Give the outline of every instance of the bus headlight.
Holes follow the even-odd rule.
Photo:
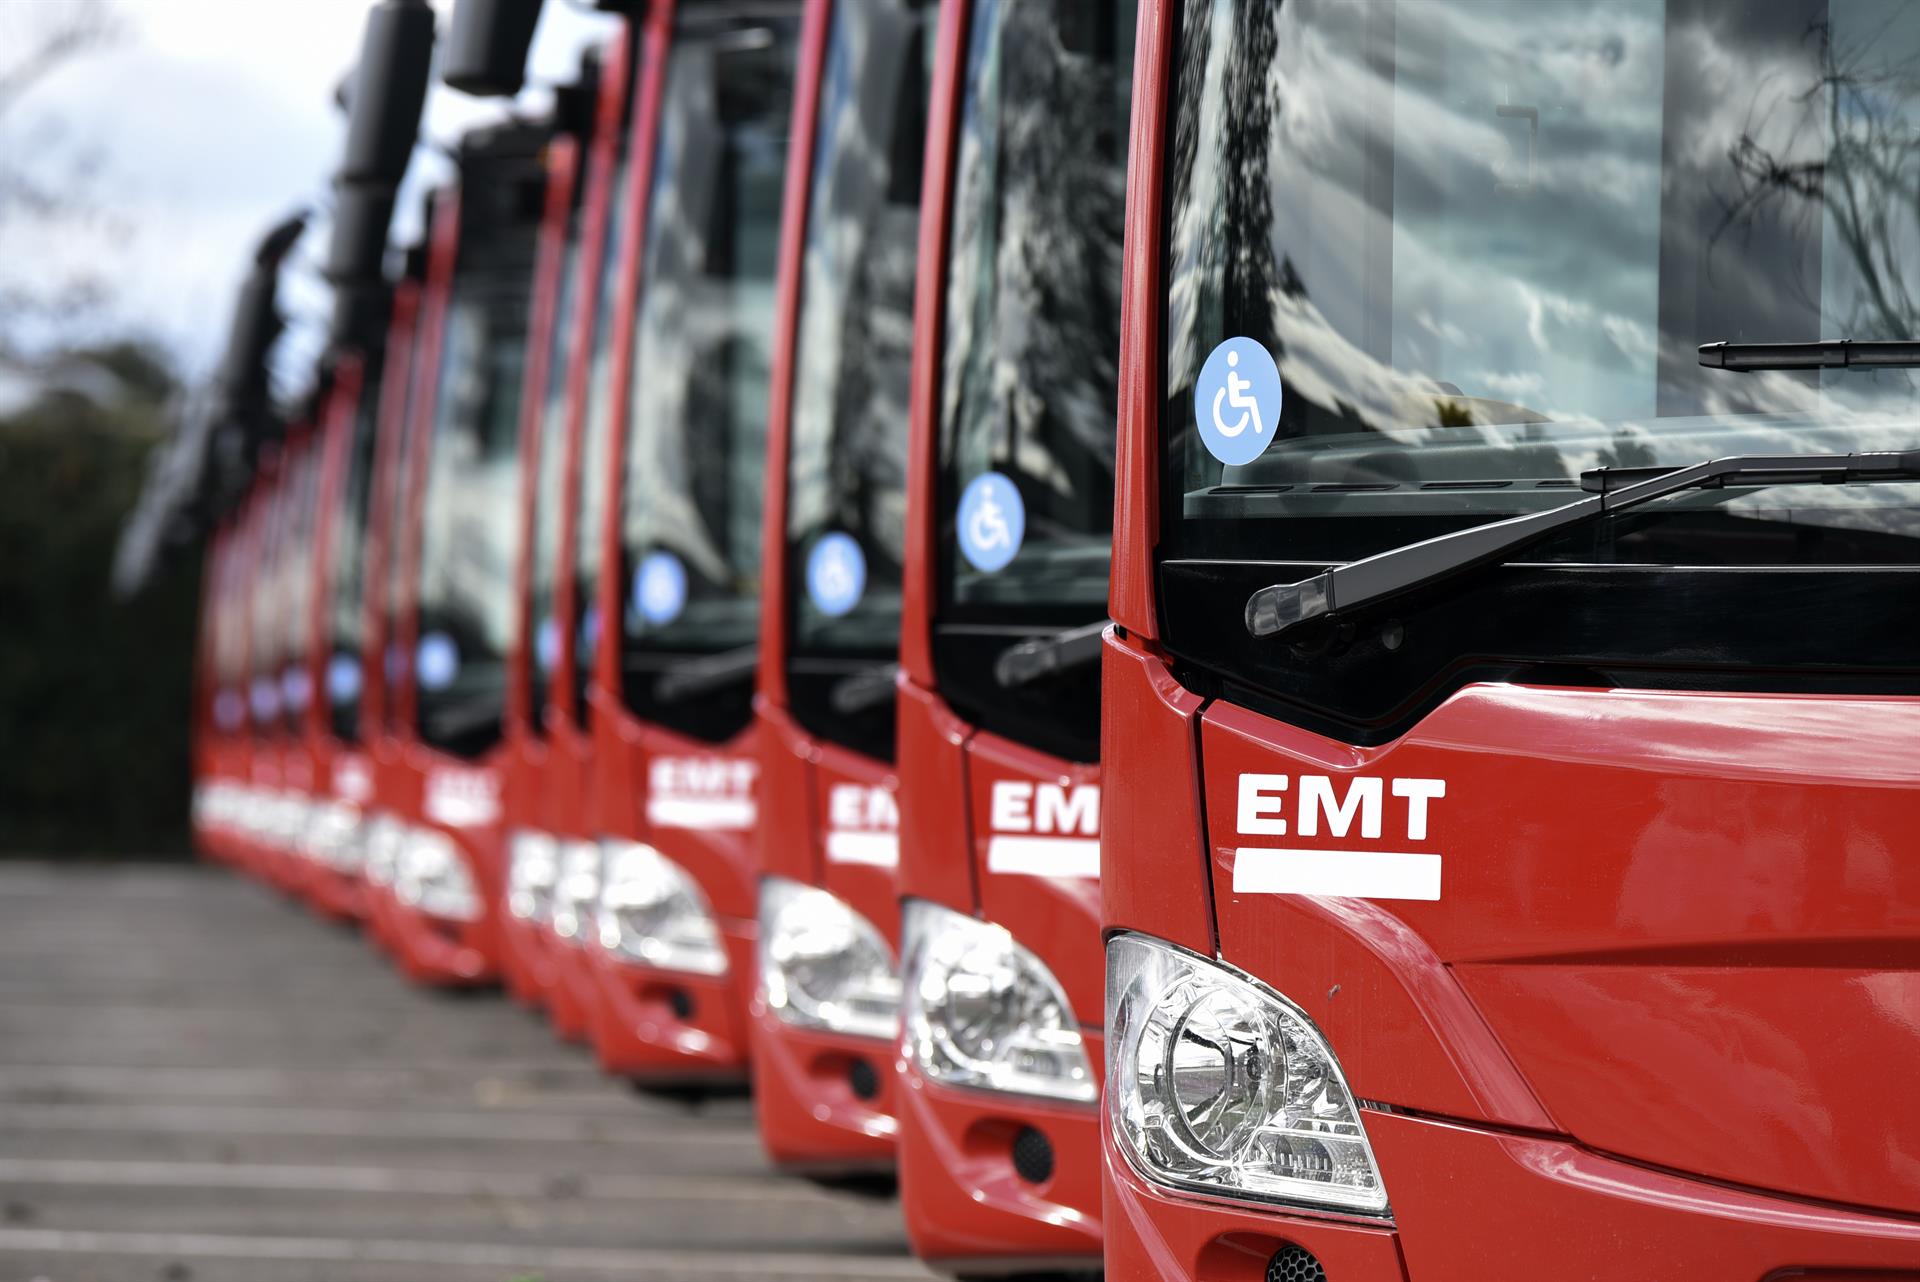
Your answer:
[[[1278,993],[1238,971],[1139,934],[1120,934],[1107,948],[1107,1113],[1119,1143],[1141,1174],[1162,1184],[1210,1193],[1385,1215],[1389,1202],[1359,1115],[1331,1049],[1304,1013]]]
[[[514,833],[510,843],[507,902],[508,910],[514,918],[540,923],[551,922],[553,910],[553,895],[558,874],[558,844],[555,838],[543,832],[522,830]]]
[[[410,830],[403,839],[395,872],[395,892],[401,901],[428,915],[450,920],[471,921],[481,916],[480,898],[471,874],[452,839],[443,833],[423,828]]]
[[[339,872],[350,873],[359,868],[364,855],[361,821],[358,808],[348,801],[329,801],[315,804],[312,808],[306,832],[306,852],[312,858]]]
[[[1097,1087],[1068,1002],[1050,971],[1004,929],[921,900],[905,905],[903,926],[904,1042],[907,1053],[929,1078],[949,1084],[1030,1094],[1085,1103],[1096,1101]]]
[[[378,886],[388,886],[394,882],[405,837],[405,831],[400,822],[391,815],[380,814],[373,817],[367,825],[363,873],[369,883]]]
[[[584,945],[592,939],[594,910],[600,893],[602,853],[598,842],[582,839],[560,841],[558,871],[554,889],[550,921],[555,935],[571,944]]]
[[[759,954],[761,977],[769,1007],[786,1023],[892,1041],[899,1029],[900,981],[884,939],[874,927],[842,901],[824,891],[779,877],[764,878],[761,889]]]
[[[717,926],[697,885],[686,871],[644,843],[607,842],[604,849],[603,880],[598,909],[599,940],[602,946],[622,957],[657,968],[703,975],[725,975],[728,966]]]

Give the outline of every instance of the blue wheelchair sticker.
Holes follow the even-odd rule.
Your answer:
[[[535,657],[541,672],[551,672],[559,663],[561,636],[558,620],[550,615],[540,621],[535,634]]]
[[[1267,349],[1250,338],[1234,337],[1219,344],[1206,360],[1195,388],[1194,416],[1203,443],[1212,457],[1229,466],[1242,466],[1258,458],[1274,440],[1284,395],[1277,366]]]
[[[434,690],[443,689],[452,684],[459,672],[460,658],[455,640],[445,632],[435,631],[422,636],[417,647],[415,666],[418,683],[423,689]]]
[[[974,478],[963,491],[956,516],[958,540],[962,553],[970,564],[984,573],[995,573],[1010,563],[1018,553],[1024,538],[1025,517],[1023,500],[1014,484],[1003,474],[991,471]]]
[[[360,662],[356,656],[344,652],[334,654],[329,661],[326,676],[326,683],[330,702],[335,705],[347,704],[359,696],[362,685],[362,674]]]
[[[808,559],[806,577],[810,597],[819,610],[830,617],[842,617],[853,609],[863,595],[866,579],[866,566],[863,552],[857,541],[846,533],[836,531],[825,536],[815,545]]]
[[[633,608],[647,623],[657,626],[669,624],[682,613],[688,598],[688,584],[685,566],[672,552],[656,551],[645,555],[635,572],[632,588]]]

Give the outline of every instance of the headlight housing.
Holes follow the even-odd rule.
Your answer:
[[[602,883],[597,915],[600,945],[619,956],[657,968],[711,976],[724,975],[728,965],[717,925],[697,884],[684,870],[647,844],[609,841],[603,848]]]
[[[1306,1015],[1279,993],[1236,970],[1145,936],[1121,933],[1107,946],[1107,1112],[1119,1144],[1142,1174],[1159,1183],[1218,1195],[1297,1203],[1375,1215],[1388,1214],[1388,1199],[1359,1114],[1333,1053]]]
[[[1095,1102],[1098,1091],[1069,1003],[1049,969],[1002,928],[917,899],[905,904],[903,925],[904,1043],[907,1053],[930,1079],[954,1085],[1022,1093],[1085,1103]]]
[[[452,839],[445,834],[431,829],[416,828],[407,832],[402,844],[395,876],[395,891],[400,900],[426,914],[445,919],[466,921],[477,920],[481,914],[480,898],[471,874]]]
[[[509,913],[516,918],[543,924],[551,923],[553,914],[553,897],[559,871],[559,844],[553,836],[543,832],[523,830],[513,834],[510,842],[507,905]]]
[[[362,827],[358,807],[346,801],[316,803],[310,810],[305,845],[308,856],[340,872],[353,872],[363,863]]]
[[[550,920],[555,935],[573,944],[584,945],[592,939],[595,926],[593,918],[600,891],[602,853],[598,844],[590,840],[566,840],[559,843],[559,863]]]
[[[759,954],[761,979],[769,1008],[785,1023],[892,1041],[899,1029],[900,981],[886,942],[873,925],[832,894],[781,877],[764,878],[761,889]]]
[[[394,882],[405,837],[405,830],[398,820],[387,814],[379,814],[368,820],[363,874],[370,885],[389,886]]]

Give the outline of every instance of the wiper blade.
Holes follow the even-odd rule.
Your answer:
[[[654,681],[653,696],[661,703],[672,703],[732,685],[752,677],[759,663],[758,644],[750,644],[735,649],[692,658],[673,664],[661,672]]]
[[[834,685],[829,694],[829,704],[835,712],[844,715],[851,715],[867,710],[893,697],[898,665],[887,661],[844,678]]]
[[[1582,474],[1582,487],[1594,495],[1543,511],[1456,531],[1339,566],[1300,582],[1265,587],[1250,595],[1245,608],[1246,627],[1256,637],[1275,636],[1310,620],[1396,596],[1495,561],[1570,528],[1606,518],[1630,508],[1689,489],[1867,481],[1908,481],[1920,479],[1920,449],[1899,452],[1733,456],[1669,470],[1603,468]]]
[[[1902,340],[1879,341],[1833,340],[1807,343],[1749,343],[1713,342],[1698,347],[1700,366],[1739,372],[1796,370],[1822,368],[1920,368],[1920,341]]]
[[[1110,620],[1102,619],[1094,623],[1019,642],[1004,650],[997,658],[994,669],[996,680],[1004,689],[1024,685],[1048,675],[1082,666],[1097,659],[1101,651],[1101,639]]]

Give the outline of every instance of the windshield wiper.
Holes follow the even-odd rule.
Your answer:
[[[1306,621],[1392,597],[1498,560],[1560,532],[1690,488],[1920,480],[1920,449],[1901,452],[1734,456],[1666,470],[1603,468],[1581,474],[1582,488],[1594,494],[1557,507],[1456,531],[1339,566],[1297,583],[1272,585],[1254,592],[1247,601],[1244,621],[1255,637],[1276,636]]]
[[[829,695],[829,704],[835,712],[844,715],[851,715],[867,710],[893,697],[898,666],[895,662],[885,662],[855,673],[842,679],[833,686]]]
[[[1712,342],[1698,347],[1700,366],[1739,372],[1796,370],[1819,368],[1920,368],[1920,341],[1901,340],[1881,341],[1832,340],[1806,343],[1773,342],[1751,343]]]
[[[654,698],[662,703],[672,703],[732,685],[751,677],[759,664],[758,644],[749,644],[735,649],[691,658],[670,665],[657,676],[653,689]]]
[[[1097,659],[1101,652],[1102,636],[1110,620],[1102,619],[1094,623],[1066,630],[1047,636],[1028,639],[1010,646],[998,656],[994,669],[996,680],[1004,689],[1024,685],[1048,675],[1078,667]]]

